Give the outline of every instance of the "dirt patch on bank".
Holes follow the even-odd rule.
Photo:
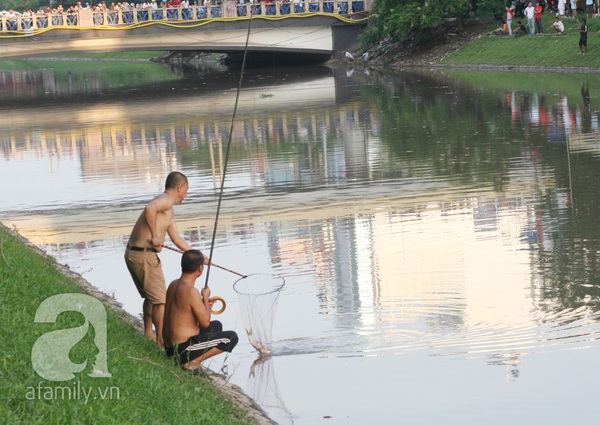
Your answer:
[[[408,68],[414,67],[419,68],[427,67],[433,65],[438,65],[441,61],[467,44],[488,34],[490,23],[482,24],[468,25],[463,31],[453,30],[448,31],[445,36],[445,40],[434,46],[425,48],[415,47],[407,51],[400,45],[397,48],[398,52],[391,48],[390,54],[385,55],[386,57],[380,59],[376,57],[370,62],[375,66],[384,66],[395,69]]]

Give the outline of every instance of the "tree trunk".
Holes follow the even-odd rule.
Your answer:
[[[464,25],[463,18],[461,15],[458,15],[457,18],[457,22],[456,24],[457,28],[457,32],[460,33],[464,32],[465,29]]]

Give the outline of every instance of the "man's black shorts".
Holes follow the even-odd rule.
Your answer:
[[[214,347],[222,351],[231,352],[238,342],[238,337],[235,331],[223,331],[221,321],[211,321],[209,328],[201,328],[199,334],[192,337],[186,342],[178,344],[173,347],[167,347],[166,352],[167,356],[172,357],[177,364],[185,364],[201,356]]]

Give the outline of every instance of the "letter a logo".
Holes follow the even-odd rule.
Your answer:
[[[78,327],[51,331],[44,334],[37,339],[32,348],[31,359],[34,370],[43,378],[49,381],[65,381],[75,378],[75,373],[81,372],[87,366],[87,360],[79,364],[72,362],[69,357],[70,349],[86,335],[90,324],[93,326],[95,335],[94,342],[99,351],[96,357],[92,372],[87,376],[96,377],[111,377],[107,363],[107,322],[105,306],[97,299],[89,295],[69,293],[52,296],[43,301],[37,309],[34,321],[38,323],[55,323],[60,313],[67,311],[78,311],[84,316],[85,323]]]

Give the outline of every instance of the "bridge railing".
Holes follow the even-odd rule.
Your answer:
[[[82,9],[74,13],[46,14],[31,16],[20,16],[10,17],[4,14],[0,19],[0,33],[15,32],[21,32],[32,35],[35,30],[49,28],[57,26],[99,27],[106,26],[133,25],[144,22],[161,21],[198,21],[217,18],[246,18],[251,15],[256,16],[276,16],[310,14],[314,13],[351,16],[369,11],[372,0],[303,0],[295,2],[291,1],[277,1],[266,3],[248,3],[242,4],[231,1],[224,2],[220,5],[179,7],[147,8],[136,7],[129,10],[105,11],[93,11],[89,9]]]

